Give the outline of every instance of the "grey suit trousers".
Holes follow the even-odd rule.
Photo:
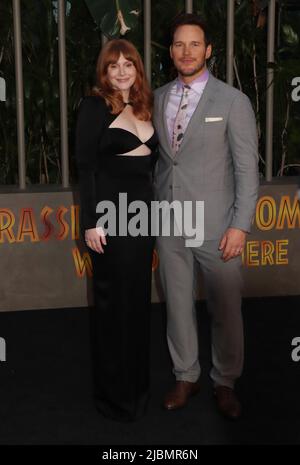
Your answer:
[[[198,356],[198,344],[197,323],[195,309],[195,261],[199,263],[203,275],[207,301],[207,307],[211,317],[212,367],[210,375],[215,384],[233,387],[236,379],[241,375],[243,364],[244,347],[243,340],[243,326],[241,310],[241,293],[242,287],[241,264],[241,256],[237,257],[225,262],[221,259],[222,251],[218,250],[219,242],[214,240],[205,241],[201,247],[186,248],[184,237],[173,236],[169,237],[157,237],[157,245],[160,261],[159,267],[161,280],[166,299],[167,311],[167,339],[171,357],[173,362],[173,371],[177,380],[197,381],[200,375],[200,368]]]

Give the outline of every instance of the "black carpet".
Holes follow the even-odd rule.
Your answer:
[[[103,418],[96,410],[93,403],[89,335],[89,309],[69,309],[11,312],[0,312],[0,336],[6,339],[6,362],[0,362],[0,445],[33,444],[161,445],[166,444],[206,445],[221,444],[300,444],[300,362],[294,362],[291,357],[292,347],[291,342],[294,337],[300,336],[300,297],[247,299],[242,303],[245,327],[245,367],[243,376],[236,387],[243,404],[243,417],[235,423],[222,418],[216,410],[208,375],[210,367],[210,347],[209,322],[204,303],[198,305],[202,389],[199,395],[192,399],[186,408],[175,412],[164,411],[161,406],[165,392],[174,382],[165,337],[165,305],[153,305],[152,316],[152,344],[151,355],[152,397],[147,415],[140,421],[130,424],[122,424]]]

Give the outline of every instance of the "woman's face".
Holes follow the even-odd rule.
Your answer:
[[[118,90],[122,92],[123,91],[127,91],[131,88],[134,83],[136,79],[136,73],[137,75],[136,69],[133,63],[125,58],[123,54],[121,53],[117,62],[109,65],[107,71],[107,76],[109,81],[113,88]]]

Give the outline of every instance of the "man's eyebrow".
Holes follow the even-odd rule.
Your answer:
[[[198,40],[191,40],[191,41],[187,43],[199,43],[202,41]],[[176,40],[178,41],[174,41],[173,44],[182,43],[184,43],[184,41],[180,40]]]

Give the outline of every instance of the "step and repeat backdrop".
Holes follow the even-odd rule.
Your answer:
[[[0,311],[73,307],[85,307],[93,304],[92,289],[92,266],[90,257],[80,235],[80,211],[78,193],[67,190],[48,192],[2,192],[0,198],[0,269],[1,275],[0,298]],[[247,237],[247,241],[243,256],[243,269],[245,281],[244,297],[291,295],[300,294],[300,204],[298,198],[298,186],[295,178],[285,178],[285,181],[262,185],[251,232]],[[154,303],[164,300],[158,277],[159,257],[155,251],[153,258],[153,276],[152,299]],[[200,274],[199,275],[199,299],[205,296]]]

